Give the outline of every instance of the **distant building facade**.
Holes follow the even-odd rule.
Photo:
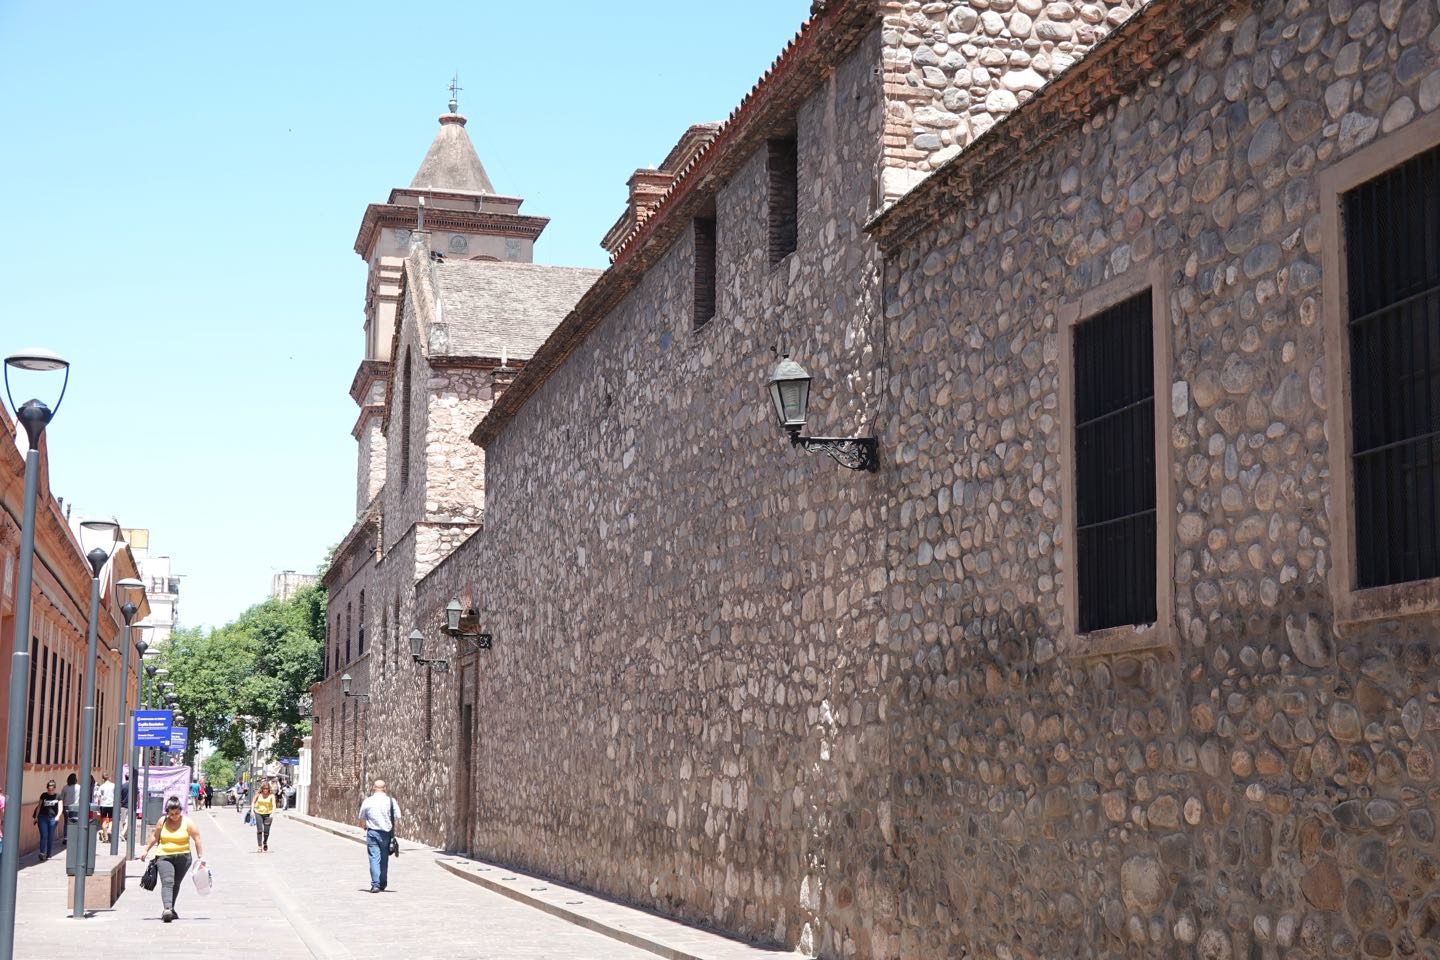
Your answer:
[[[418,580],[370,615],[384,630],[367,679],[373,730],[365,759],[420,811],[412,835],[817,957],[1440,957],[1436,757],[1440,747],[1440,189],[1440,15],[1432,3],[1181,0],[1099,4],[828,1],[730,118],[676,169],[637,172],[628,211],[605,238],[616,259],[487,409],[471,437],[485,452],[478,528],[432,564],[402,554]],[[858,473],[791,446],[764,393],[771,368],[787,352],[814,375],[807,435],[875,435],[880,468]],[[492,649],[446,637],[443,608],[454,598]],[[444,671],[407,662],[404,637],[414,629]],[[380,531],[380,550],[411,551],[401,532]]]
[[[144,620],[137,621],[137,625],[151,628],[145,638],[152,646],[166,642],[179,624],[178,611],[181,577],[173,572],[171,556],[152,552],[150,530],[143,528],[125,528],[121,534],[129,544],[140,568],[139,578],[145,583],[150,612]]]
[[[302,590],[315,585],[319,582],[319,576],[314,574],[304,574],[289,570],[272,575],[271,599],[284,601],[289,599]]]

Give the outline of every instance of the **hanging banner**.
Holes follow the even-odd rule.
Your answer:
[[[182,727],[172,727],[168,750],[177,753],[184,752],[188,744],[188,728]]]
[[[164,710],[138,710],[134,712],[135,730],[135,746],[140,747],[157,747],[163,749],[169,749],[173,719],[172,711]]]

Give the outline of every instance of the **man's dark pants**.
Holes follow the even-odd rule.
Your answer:
[[[393,832],[367,828],[366,835],[370,869],[371,888],[386,889],[388,878],[388,862],[390,855],[390,845]]]

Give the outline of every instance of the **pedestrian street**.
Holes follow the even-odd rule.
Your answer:
[[[323,830],[283,814],[276,814],[268,853],[256,853],[254,832],[234,809],[217,807],[194,814],[214,880],[213,893],[202,898],[188,876],[176,901],[177,921],[162,924],[159,891],[144,891],[138,883],[145,867],[137,861],[129,863],[126,890],[112,909],[101,909],[82,921],[70,918],[63,853],[42,864],[29,855],[22,863],[18,892],[15,957],[26,960],[83,953],[180,960],[264,957],[268,960],[388,957],[505,960],[653,960],[658,953],[624,943],[482,887],[447,870],[432,849],[402,841],[402,855],[390,862],[388,891],[371,895],[365,846],[335,833],[352,829],[336,823]],[[772,957],[776,954],[722,941],[720,951],[694,954],[705,958]],[[615,906],[644,924],[649,915]],[[656,919],[692,936],[709,936]]]

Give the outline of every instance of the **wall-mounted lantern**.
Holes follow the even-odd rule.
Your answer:
[[[352,678],[347,672],[341,676],[341,685],[343,695],[348,698],[353,698],[367,702],[371,699],[368,694],[351,692]]]
[[[475,629],[478,624],[478,611],[473,608],[466,611],[458,598],[454,598],[446,607],[446,633],[458,639],[468,641],[476,649],[487,650],[492,648],[492,635]]]
[[[413,662],[431,668],[436,672],[443,673],[447,672],[449,665],[448,660],[441,658],[427,659],[422,656],[425,637],[417,628],[411,632],[408,638]]]
[[[811,378],[804,368],[786,354],[776,366],[769,381],[769,390],[779,422],[789,433],[792,444],[810,452],[822,452],[847,469],[875,472],[878,468],[877,441],[875,437],[807,437],[802,435],[808,416],[808,406]]]

